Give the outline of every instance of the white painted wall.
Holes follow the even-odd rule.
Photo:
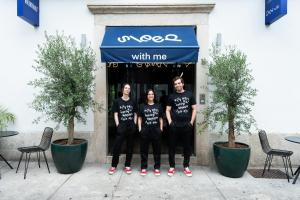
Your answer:
[[[299,90],[300,82],[300,67],[299,63],[300,47],[300,31],[299,16],[300,2],[296,0],[288,0],[288,14],[267,28],[264,24],[264,0],[241,1],[231,0],[216,0],[216,5],[210,16],[210,43],[214,42],[217,33],[221,33],[224,44],[234,44],[247,54],[253,73],[255,80],[254,87],[258,89],[258,94],[255,100],[255,105],[253,113],[257,121],[258,128],[274,133],[300,133],[299,115],[300,111],[300,94]]]
[[[0,36],[0,53],[1,57],[0,66],[0,104],[6,107],[17,116],[17,122],[9,128],[23,133],[30,132],[40,132],[46,126],[50,126],[54,127],[56,123],[46,123],[32,124],[32,120],[40,115],[28,106],[33,99],[34,89],[26,84],[39,75],[30,67],[34,64],[35,52],[38,43],[44,42],[44,33],[46,30],[48,34],[55,34],[56,31],[64,31],[65,34],[72,35],[76,40],[79,45],[81,34],[87,34],[87,43],[93,40],[93,29],[94,17],[89,11],[84,1],[80,0],[40,0],[40,28],[35,28],[17,16],[17,1],[13,0],[0,0],[0,23],[1,27]],[[76,130],[81,131],[93,131],[93,113],[89,113],[87,125],[77,125]]]
[[[223,44],[235,44],[248,55],[255,80],[254,85],[258,90],[258,94],[255,100],[254,115],[257,120],[258,127],[274,133],[291,133],[300,132],[299,118],[300,108],[300,93],[298,92],[300,68],[298,64],[298,55],[300,51],[300,29],[297,12],[300,8],[300,2],[296,0],[288,0],[288,14],[269,27],[264,26],[264,1],[260,0],[245,1],[225,0],[215,0],[216,6],[210,16],[210,43],[214,42],[217,32],[222,34]],[[93,41],[94,17],[89,11],[86,5],[86,1],[78,0],[40,0],[40,28],[35,28],[16,16],[16,1],[8,0],[0,0],[0,23],[1,27],[0,36],[0,104],[6,107],[17,116],[17,122],[9,128],[23,132],[33,132],[40,131],[46,125],[52,126],[54,124],[42,123],[36,125],[31,122],[39,115],[27,106],[32,101],[34,90],[26,84],[35,77],[38,76],[31,66],[34,64],[35,52],[38,43],[44,41],[44,32],[53,33],[57,30],[73,35],[79,44],[81,34],[87,34],[87,41]],[[89,112],[87,125],[79,125],[77,130],[84,131],[93,131],[93,114]],[[178,0],[176,2],[189,2],[196,3],[200,1],[182,1]],[[164,2],[170,3],[174,2],[165,0]]]

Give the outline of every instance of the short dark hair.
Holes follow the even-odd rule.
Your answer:
[[[182,84],[184,84],[184,82],[183,78],[179,76],[175,76],[172,80],[172,84],[174,85],[175,81],[179,80],[180,79]]]

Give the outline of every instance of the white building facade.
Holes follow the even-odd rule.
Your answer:
[[[55,126],[55,122],[42,122],[34,125],[32,121],[40,115],[29,107],[36,91],[27,83],[40,75],[32,68],[36,54],[37,45],[45,41],[44,33],[53,34],[58,31],[74,36],[78,44],[85,41],[93,47],[97,55],[99,69],[96,75],[96,100],[103,102],[106,108],[110,106],[108,66],[101,61],[99,48],[107,26],[196,26],[196,37],[200,47],[198,61],[194,68],[195,75],[193,83],[194,94],[196,98],[198,111],[203,110],[208,104],[200,104],[200,94],[208,95],[207,82],[207,65],[203,60],[209,58],[209,49],[219,34],[219,41],[224,45],[235,45],[247,55],[254,78],[253,86],[258,89],[258,94],[255,98],[255,105],[252,110],[259,129],[263,129],[270,133],[270,142],[274,147],[290,149],[296,153],[291,159],[295,163],[300,161],[299,147],[284,140],[285,136],[300,133],[299,117],[300,109],[300,95],[298,91],[300,71],[297,60],[300,49],[300,27],[298,22],[300,2],[293,0],[288,1],[288,14],[269,26],[264,24],[265,8],[265,2],[257,0],[251,1],[217,0],[213,1],[179,0],[174,1],[166,0],[161,1],[137,0],[120,1],[88,0],[54,0],[50,1],[40,0],[40,26],[35,28],[17,16],[17,1],[0,0],[0,22],[1,26],[0,37],[0,104],[16,115],[17,121],[8,128],[20,132],[18,136],[7,138],[0,140],[0,151],[10,159],[17,159],[19,155],[16,150],[18,146],[36,144],[40,141],[41,132],[45,126]],[[107,112],[98,113],[88,112],[86,125],[76,124],[75,130],[79,136],[89,139],[89,146],[87,161],[104,163],[110,162],[109,149],[109,117]],[[215,133],[207,132],[202,134],[195,133],[194,140],[194,153],[191,163],[205,165],[213,165],[212,143],[218,140],[226,140],[226,135],[221,136]],[[253,131],[252,135],[238,135],[237,140],[249,144],[252,148],[250,166],[262,166],[265,158],[260,146],[257,131]],[[55,132],[54,138],[62,138],[66,136],[66,129],[62,127]],[[197,114],[197,120],[201,120],[201,115]],[[278,160],[277,165],[282,163]]]

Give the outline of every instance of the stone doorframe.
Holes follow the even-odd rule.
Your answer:
[[[184,3],[174,4],[149,4],[141,3],[137,0],[135,4],[115,4],[110,1],[92,0],[86,2],[88,8],[94,15],[94,39],[93,43],[98,59],[100,55],[99,47],[104,35],[106,26],[151,26],[184,25],[195,25],[197,28],[197,38],[200,48],[198,62],[196,66],[196,97],[198,112],[207,105],[199,105],[199,98],[200,94],[207,94],[207,79],[206,75],[207,69],[206,63],[201,60],[208,56],[209,40],[208,36],[209,30],[209,15],[215,5],[214,3],[202,4],[188,4]],[[107,135],[108,129],[107,112],[94,113],[94,133],[91,138],[90,150],[96,162],[106,163],[110,160],[107,155],[108,143],[108,139]],[[195,134],[195,148],[196,157],[193,163],[204,165],[209,165],[210,159],[209,148],[209,138],[207,133],[202,134]],[[100,67],[96,75],[96,100],[104,103],[104,107],[107,108],[107,85],[106,68],[105,63],[101,63],[100,58],[97,62]],[[200,114],[197,114],[197,121],[201,118]]]

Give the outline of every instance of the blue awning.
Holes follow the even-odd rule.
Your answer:
[[[117,27],[107,26],[102,43],[100,47],[101,53],[101,62],[141,63],[150,62],[167,63],[172,63],[197,62],[198,58],[199,47],[196,39],[195,28],[194,26],[142,26],[135,26]]]

